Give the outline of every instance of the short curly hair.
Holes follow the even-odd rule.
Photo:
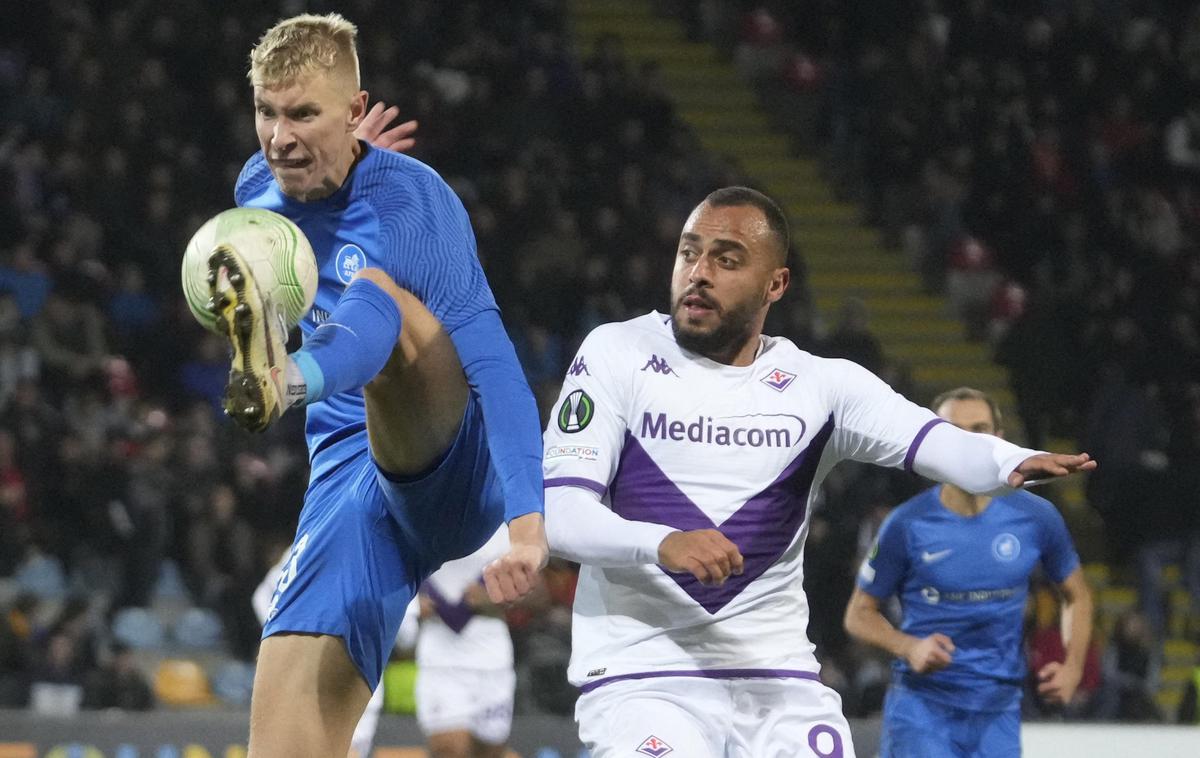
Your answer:
[[[356,89],[359,85],[359,68],[356,44],[358,31],[356,26],[339,14],[332,13],[325,15],[303,14],[279,22],[265,33],[250,53],[250,66],[248,77],[254,86],[275,87],[289,84],[317,72],[334,72],[350,77]]]

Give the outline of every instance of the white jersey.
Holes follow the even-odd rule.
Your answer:
[[[629,520],[659,523],[683,530],[718,528],[743,552],[745,572],[716,587],[704,587],[689,574],[676,574],[652,564],[626,568],[581,567],[573,614],[573,652],[568,678],[586,691],[615,680],[702,671],[709,676],[815,677],[819,667],[807,637],[808,607],[802,588],[803,546],[813,503],[822,479],[836,463],[847,458],[893,466],[910,466],[920,440],[938,420],[934,414],[909,402],[868,371],[848,361],[819,358],[801,350],[787,339],[767,337],[750,367],[727,366],[681,349],[675,342],[668,317],[654,312],[626,322],[601,326],[588,336],[574,359],[544,440],[545,487],[574,486],[594,490],[615,513]]]
[[[416,644],[416,661],[419,668],[438,667],[488,670],[512,668],[514,658],[512,640],[504,619],[474,614],[463,598],[468,586],[480,582],[485,565],[507,553],[509,545],[507,529],[502,527],[483,547],[468,556],[445,563],[425,581],[421,591],[433,601],[437,612],[434,617],[422,620]]]

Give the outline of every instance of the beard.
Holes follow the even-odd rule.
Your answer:
[[[674,337],[680,347],[720,363],[727,363],[756,333],[755,323],[758,310],[754,303],[746,303],[728,310],[718,309],[709,301],[718,317],[717,326],[710,331],[699,331],[689,327],[678,315],[682,305],[683,295],[676,302],[671,324]]]

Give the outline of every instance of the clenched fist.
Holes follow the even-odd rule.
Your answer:
[[[659,544],[659,564],[673,572],[689,572],[706,587],[722,585],[731,574],[741,574],[743,570],[743,558],[737,546],[716,529],[703,529],[690,531],[672,532]]]
[[[945,668],[950,665],[955,647],[951,639],[943,633],[935,633],[918,640],[905,651],[904,657],[913,671],[918,674],[932,673]]]
[[[543,516],[539,513],[532,513],[513,519],[509,525],[509,531],[511,548],[507,554],[489,564],[484,571],[484,581],[489,599],[496,604],[516,602],[530,592],[536,584],[541,570],[547,563],[549,554],[544,528]]]

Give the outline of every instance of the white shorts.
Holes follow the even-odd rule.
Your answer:
[[[819,682],[802,679],[713,679],[680,676],[628,680],[605,685],[580,697],[575,710],[581,739],[595,758],[796,758],[800,756],[824,758],[854,758],[849,725],[842,714],[840,695]]]
[[[415,687],[418,724],[425,735],[466,730],[483,743],[500,745],[506,742],[511,730],[516,673],[511,669],[480,670],[445,667],[419,667]]]

